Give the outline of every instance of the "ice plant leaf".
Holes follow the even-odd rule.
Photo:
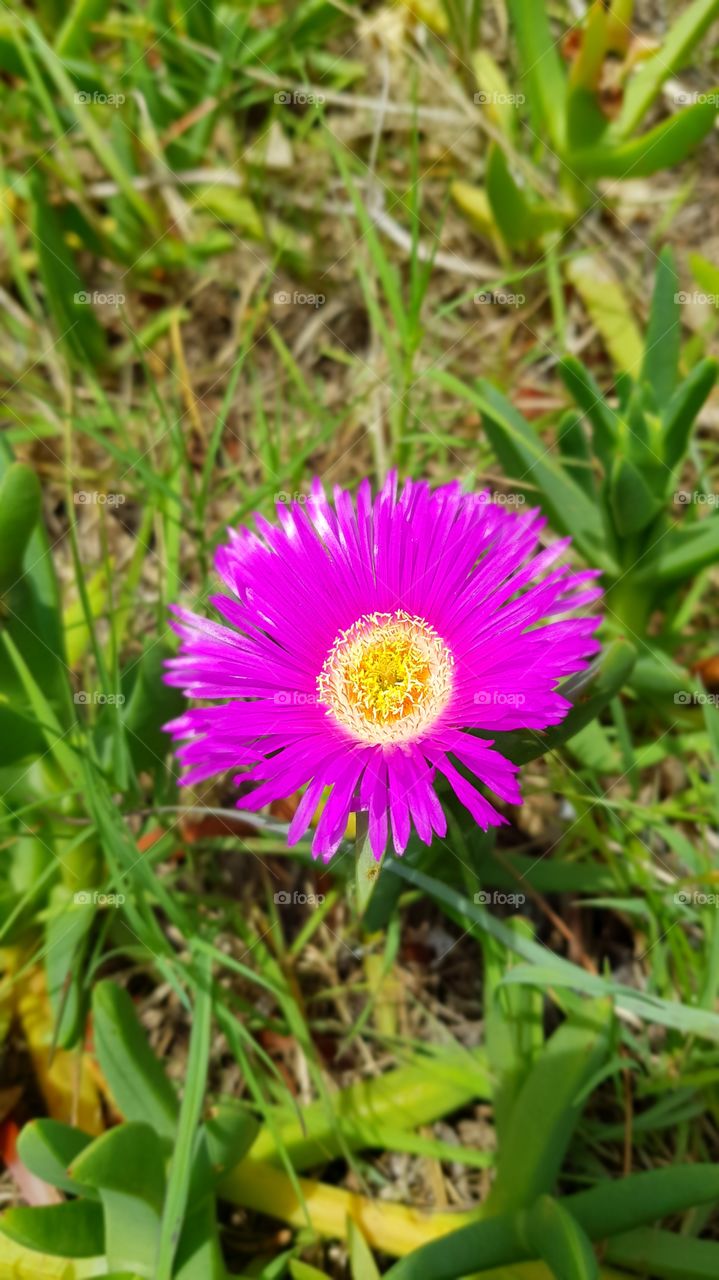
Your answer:
[[[374,498],[365,480],[355,498],[338,488],[331,504],[318,481],[306,502],[278,506],[278,524],[256,517],[257,531],[238,530],[217,553],[216,568],[229,593],[211,598],[223,625],[176,607],[174,626],[181,640],[179,656],[168,661],[167,681],[204,706],[190,709],[166,727],[179,741],[178,757],[186,769],[185,786],[232,769],[243,793],[237,804],[251,810],[305,789],[288,832],[291,845],[306,834],[321,798],[324,802],[312,843],[313,854],[328,860],[341,844],[350,812],[365,814],[371,853],[379,862],[391,837],[395,853],[403,854],[413,827],[424,844],[446,833],[446,819],[434,788],[440,775],[483,830],[509,821],[477,788],[477,782],[505,802],[521,803],[516,766],[501,753],[502,734],[515,730],[541,731],[562,721],[572,705],[556,689],[561,678],[583,671],[600,648],[594,634],[600,620],[581,611],[600,597],[596,569],[576,573],[560,562],[570,539],[537,550],[545,520],[537,509],[515,513],[493,503],[488,493],[465,493],[457,482],[433,490],[424,482],[407,481],[401,491],[393,474]]]
[[[700,361],[680,385],[667,405],[662,418],[662,427],[664,438],[664,454],[667,465],[671,468],[676,467],[685,455],[696,419],[716,381],[718,369],[717,362],[709,357]]]
[[[678,164],[700,143],[713,127],[716,115],[717,94],[714,90],[699,100],[637,137],[614,145],[600,145],[593,147],[578,149],[572,153],[571,162],[576,174],[581,178],[613,177],[618,179],[644,177]]]
[[[57,1188],[76,1195],[83,1189],[68,1176],[67,1169],[72,1162],[93,1140],[79,1129],[48,1117],[44,1117],[26,1124],[21,1131],[18,1141],[18,1154],[28,1169],[37,1177]]]
[[[173,1088],[149,1045],[128,992],[109,981],[102,981],[95,989],[93,995],[93,1013],[96,1053],[116,1104],[127,1119],[145,1122],[167,1139],[174,1139],[179,1108]]]
[[[676,387],[679,366],[680,338],[679,305],[677,300],[678,280],[672,250],[665,246],[660,255],[656,274],[641,377],[652,385],[658,401],[662,405],[669,401]]]
[[[21,576],[23,560],[29,539],[39,518],[41,509],[41,489],[36,473],[28,465],[14,462],[6,472],[0,486],[0,590],[4,590]]]
[[[590,1242],[586,1234],[570,1213],[548,1194],[540,1197],[523,1220],[520,1230],[531,1252],[537,1254],[551,1267],[553,1274],[560,1275],[568,1280],[599,1280],[599,1266]]]
[[[540,1196],[549,1193],[554,1185],[581,1112],[584,1090],[608,1057],[612,1025],[611,1001],[604,999],[585,1005],[569,1017],[550,1037],[528,1074],[518,1094],[505,1131],[501,1133],[496,1178],[486,1202],[486,1212],[491,1216],[530,1205]]]
[[[610,477],[610,502],[616,528],[623,537],[644,530],[651,522],[664,505],[662,497],[658,498],[653,495],[641,471],[627,457],[615,456]]]
[[[623,1178],[607,1179],[588,1190],[563,1197],[560,1204],[574,1219],[590,1240],[604,1240],[697,1205],[712,1203],[719,1188],[719,1169],[707,1163],[637,1173]],[[531,1253],[520,1232],[521,1218],[516,1214],[502,1215],[461,1227],[457,1231],[426,1244],[398,1262],[385,1273],[385,1280],[453,1280],[476,1273],[479,1264],[486,1268],[529,1258]]]
[[[468,399],[482,414],[484,429],[501,464],[517,486],[539,491],[544,508],[556,529],[569,535],[590,562],[613,572],[613,561],[606,548],[607,538],[601,515],[595,504],[588,502],[585,493],[568,472],[559,465],[533,428],[516,408],[490,383],[481,379],[474,388],[441,370],[433,374],[434,379],[451,393]]]
[[[69,1258],[93,1257],[104,1253],[104,1229],[101,1205],[89,1200],[75,1200],[56,1205],[37,1207],[11,1207],[2,1217],[2,1232],[15,1242],[28,1248]]]
[[[516,764],[523,764],[555,749],[570,739],[600,714],[626,682],[635,665],[636,651],[630,642],[621,637],[609,643],[587,673],[565,682],[559,690],[573,706],[561,724],[542,735],[535,733],[510,733],[502,741],[503,753]]]
[[[673,529],[659,544],[656,555],[647,558],[648,562],[636,575],[636,582],[642,584],[646,582],[661,585],[694,575],[706,566],[719,561],[719,513],[692,524]]]

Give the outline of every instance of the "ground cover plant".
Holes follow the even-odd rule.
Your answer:
[[[719,1007],[718,258],[716,0],[402,0],[395,3],[7,2],[0,13],[0,379],[0,1280],[378,1280],[702,1280],[719,1275]]]

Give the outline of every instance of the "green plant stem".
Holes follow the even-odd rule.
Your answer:
[[[609,588],[606,597],[606,607],[611,621],[627,632],[628,638],[641,641],[645,640],[650,607],[650,601],[647,595],[638,587],[631,574],[628,574]]]
[[[372,852],[369,839],[369,816],[367,811],[361,810],[356,813],[356,831],[355,842],[356,864],[355,868],[358,914],[363,917],[380,873],[381,864],[375,858]]]

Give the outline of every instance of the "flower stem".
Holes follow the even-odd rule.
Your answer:
[[[380,873],[381,863],[376,860],[372,852],[369,837],[369,815],[367,810],[359,810],[356,815],[356,828],[355,845],[356,859],[355,870],[358,914],[363,917]]]

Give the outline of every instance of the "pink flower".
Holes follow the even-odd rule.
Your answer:
[[[521,803],[516,766],[501,755],[501,733],[512,729],[542,730],[561,721],[571,706],[555,689],[559,679],[584,668],[600,646],[594,637],[600,618],[573,614],[601,596],[596,570],[574,573],[566,564],[553,567],[570,542],[565,538],[538,552],[538,536],[545,522],[536,509],[518,515],[493,503],[489,495],[464,493],[458,482],[433,490],[425,483],[407,482],[399,495],[393,474],[373,500],[368,481],[361,483],[356,498],[338,488],[330,505],[318,480],[305,502],[278,506],[278,525],[256,517],[256,531],[235,530],[216,556],[216,569],[230,593],[210,600],[228,626],[175,607],[174,627],[181,639],[179,656],[169,661],[166,681],[183,689],[187,697],[213,705],[192,708],[166,727],[182,743],[177,752],[189,784],[239,767],[235,782],[255,785],[237,806],[256,809],[305,787],[287,838],[292,845],[306,833],[324,791],[330,789],[313,837],[313,853],[328,860],[341,842],[351,810],[368,810],[370,847],[378,860],[385,850],[390,825],[396,853],[406,849],[412,823],[424,843],[446,832],[446,820],[434,787],[440,773],[482,829],[507,821],[477,789],[467,773],[507,803]]]

